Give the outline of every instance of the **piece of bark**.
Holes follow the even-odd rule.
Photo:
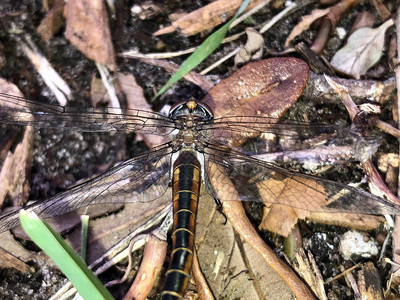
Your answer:
[[[382,288],[382,284],[379,273],[372,262],[367,262],[362,269],[358,273],[358,286],[363,300],[364,299],[385,299],[383,293]]]
[[[13,268],[23,273],[31,272],[35,272],[33,267],[31,267],[21,260],[17,258],[9,252],[5,250],[0,247],[0,266],[3,267],[9,268]]]
[[[28,126],[25,131],[21,140],[15,147],[13,152],[9,151],[6,155],[6,157],[2,164],[2,167],[0,173],[0,204],[2,204],[8,195],[12,200],[13,198],[14,206],[21,206],[27,202],[29,194],[29,184],[30,170],[32,162],[33,140],[33,127]],[[3,79],[0,79],[0,92],[22,97],[23,96],[16,86]]]

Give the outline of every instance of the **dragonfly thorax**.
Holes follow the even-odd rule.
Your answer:
[[[184,148],[203,149],[200,135],[201,135],[197,129],[197,125],[201,123],[210,122],[213,120],[213,114],[211,109],[205,104],[201,104],[197,102],[193,101],[186,101],[184,102],[180,102],[174,105],[170,110],[169,117],[174,120],[177,129],[172,133],[174,141],[174,148],[175,150]]]

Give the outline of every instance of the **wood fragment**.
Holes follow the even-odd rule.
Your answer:
[[[358,285],[361,295],[361,299],[384,299],[383,291],[379,273],[372,262],[367,262],[362,269],[358,273]]]
[[[192,275],[197,287],[200,299],[205,300],[213,300],[214,298],[209,286],[208,287],[207,281],[203,274],[202,274],[198,259],[197,253],[195,250],[195,252],[192,269]]]
[[[11,152],[4,153],[5,157],[4,161],[2,163],[0,174],[0,206],[8,195],[13,201],[14,206],[21,206],[27,203],[29,192],[30,180],[29,182],[32,161],[33,145],[33,128],[30,126],[25,129],[22,139],[15,147],[15,149]],[[23,96],[16,86],[3,79],[0,79],[0,91],[3,92],[18,96]],[[8,143],[10,145],[13,138]]]
[[[322,279],[322,276],[317,266],[313,256],[309,250],[308,253],[308,258],[303,248],[299,248],[295,254],[295,260],[292,265],[296,271],[307,283],[313,291],[318,297],[318,299],[327,300],[328,298],[325,292],[324,283]]]
[[[355,300],[362,300],[359,288],[358,288],[356,280],[351,272],[346,272],[344,273],[346,280],[346,281],[351,287],[353,289],[354,295]],[[341,270],[344,271],[344,267],[341,267]]]
[[[0,266],[9,268],[13,268],[23,273],[34,272],[34,268],[28,265],[24,262],[5,250],[0,247]]]

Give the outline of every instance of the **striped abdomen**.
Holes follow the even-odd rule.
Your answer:
[[[181,299],[185,292],[189,281],[193,258],[195,225],[201,180],[201,167],[199,162],[195,155],[189,151],[184,151],[179,156],[175,162],[173,168],[172,190],[173,192],[173,208],[174,218],[172,238],[172,246],[171,261],[166,276],[162,297],[163,300],[172,299]]]

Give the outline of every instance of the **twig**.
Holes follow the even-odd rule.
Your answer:
[[[271,2],[271,0],[265,0],[258,5],[254,7],[247,12],[238,17],[230,26],[229,29],[231,29],[247,18],[255,13],[265,6]]]
[[[152,288],[162,268],[163,263],[166,255],[168,243],[164,240],[160,240],[150,233],[146,238],[145,248],[141,264],[134,281],[131,286],[128,292],[123,299],[126,300],[131,299],[142,300],[146,299]],[[130,269],[127,269],[124,279],[129,273]]]
[[[201,75],[204,75],[211,71],[213,69],[217,67],[230,58],[238,53],[241,49],[241,47],[237,47],[236,49],[231,52],[227,55],[223,57],[209,66],[205,69],[200,72]]]
[[[47,58],[42,55],[35,45],[27,35],[26,39],[26,43],[21,42],[21,47],[25,54],[29,59],[34,66],[37,71],[41,76],[46,84],[56,97],[61,106],[65,106],[67,102],[71,97],[71,90],[67,84],[55,70],[51,65]]]
[[[294,2],[289,5],[283,10],[275,16],[269,21],[264,25],[262,27],[259,31],[260,34],[262,34],[269,30],[270,28],[290,12],[296,8],[297,4]]]
[[[360,80],[337,78],[333,79],[338,83],[346,87],[351,97],[355,103],[364,103],[366,100],[370,103],[382,104],[387,102],[390,98],[396,87],[395,81],[394,77],[382,82],[374,80]],[[310,78],[304,91],[303,94],[307,99],[314,101],[340,101],[338,94],[326,81],[323,75],[320,75],[310,72]]]
[[[397,138],[400,138],[400,130],[385,122],[375,117],[374,117],[369,120],[370,124],[375,126],[385,132]]]
[[[264,25],[263,26],[259,31],[260,34],[264,33],[280,20],[287,14],[295,9],[297,5],[296,3],[292,3],[278,14],[275,16]],[[210,71],[214,68],[218,66],[238,52],[240,51],[240,49],[244,46],[239,46],[234,50],[214,63],[213,64],[202,71],[200,73],[204,75]],[[254,13],[262,7],[260,5],[263,4],[263,6],[270,1],[265,1],[262,3],[258,6],[249,11],[246,15],[246,17],[247,17]],[[239,38],[244,32],[234,36],[234,39]],[[233,36],[232,35],[231,40],[229,41],[233,40]],[[224,39],[223,42],[227,40],[228,39]],[[236,25],[235,22],[231,23]],[[253,10],[256,9],[257,7],[257,10]],[[229,27],[232,28],[233,26]],[[237,21],[240,19],[236,20]]]
[[[329,278],[329,279],[325,281],[325,284],[331,283],[331,282],[336,280],[344,276],[348,273],[359,267],[361,264],[362,263],[357,263],[357,264],[347,269],[341,273],[337,275],[332,278]]]
[[[192,271],[192,275],[196,285],[200,298],[200,299],[205,300],[213,300],[214,298],[206,280],[201,270],[198,259],[197,252],[198,251],[195,251],[193,259]]]

